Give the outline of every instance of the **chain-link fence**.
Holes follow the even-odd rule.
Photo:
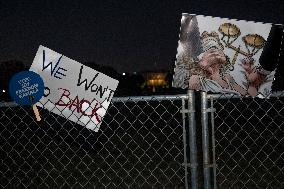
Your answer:
[[[210,145],[212,145],[213,165],[216,160],[216,167],[215,172],[217,188],[271,188],[284,188],[284,94],[277,94],[267,98],[240,98],[236,96],[228,95],[208,95],[207,98],[212,100],[209,106],[213,107],[216,111],[211,113],[211,119],[212,139]]]
[[[10,103],[0,103],[0,188],[187,188],[190,182],[192,188],[210,188],[214,184],[215,188],[284,188],[284,94],[277,94],[268,98],[241,98],[231,95],[209,95],[204,92],[201,93],[201,103],[191,91],[186,95],[114,98],[101,125],[99,132],[95,132],[44,109],[39,110],[43,121],[36,123],[31,107],[23,107]],[[197,163],[203,160],[203,179],[197,175]],[[195,123],[195,119],[199,120],[197,112],[201,112],[201,125]],[[199,104],[201,109],[195,109]]]
[[[181,111],[183,95],[175,96],[114,98],[101,125],[99,132],[94,132],[41,108],[40,113],[43,120],[36,123],[31,107],[23,107],[8,103],[1,103],[0,110],[0,188],[7,188],[184,188],[185,184],[184,151],[183,135],[184,131]]]

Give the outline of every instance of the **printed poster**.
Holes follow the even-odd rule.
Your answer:
[[[275,29],[276,25],[265,23],[206,16],[200,15],[183,14],[181,20],[181,25],[180,38],[178,44],[176,60],[173,79],[173,87],[179,88],[206,91],[210,91],[214,93],[230,93],[245,96],[268,96],[271,92],[271,88],[274,78],[277,61],[277,49],[268,54],[269,48],[273,47],[280,48],[281,39],[275,39]],[[265,49],[266,53],[262,53]]]

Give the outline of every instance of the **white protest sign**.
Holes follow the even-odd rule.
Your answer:
[[[96,132],[98,131],[111,100],[119,82],[116,80],[102,73],[92,69],[63,55],[58,53],[43,46],[40,46],[37,52],[32,65],[31,65],[30,70],[39,74],[43,79],[45,87],[45,95],[37,104],[37,105],[66,118],[72,121]]]

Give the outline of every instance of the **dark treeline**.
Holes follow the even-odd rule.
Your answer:
[[[115,92],[114,96],[132,96],[160,94],[182,94],[186,93],[186,90],[179,89],[173,88],[171,86],[173,72],[169,72],[166,78],[166,82],[169,84],[169,88],[157,88],[155,92],[153,92],[151,87],[145,85],[146,81],[142,74],[138,73],[132,74],[127,74],[123,75],[118,73],[115,69],[109,66],[105,66],[97,64],[93,62],[88,62],[83,64],[105,74],[115,79],[119,80],[119,84]],[[0,101],[11,101],[8,90],[9,86],[9,82],[12,76],[18,72],[28,70],[29,68],[27,65],[20,61],[16,60],[11,60],[7,61],[0,62]],[[275,80],[273,83],[272,91],[280,91],[284,90],[284,79],[283,75],[284,67],[284,63],[281,62],[275,75]]]
[[[130,96],[149,95],[153,94],[153,91],[145,85],[145,79],[142,75],[138,73],[134,74],[127,74],[123,75],[118,73],[115,69],[109,66],[105,66],[97,64],[93,62],[88,62],[83,64],[103,73],[112,78],[119,80],[119,84],[115,92],[114,96]],[[0,97],[1,101],[10,101],[11,99],[8,92],[9,86],[9,82],[13,75],[18,72],[28,70],[29,68],[27,65],[20,61],[16,60],[11,60],[7,61],[0,62]],[[184,93],[177,89],[167,88],[169,89],[158,89],[154,94],[163,94]],[[167,78],[168,82],[171,83],[172,74],[169,74]]]

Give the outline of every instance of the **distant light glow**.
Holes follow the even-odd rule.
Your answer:
[[[126,74],[127,73],[123,73],[121,74],[125,76]]]
[[[3,90],[1,91],[4,93],[7,91]]]

